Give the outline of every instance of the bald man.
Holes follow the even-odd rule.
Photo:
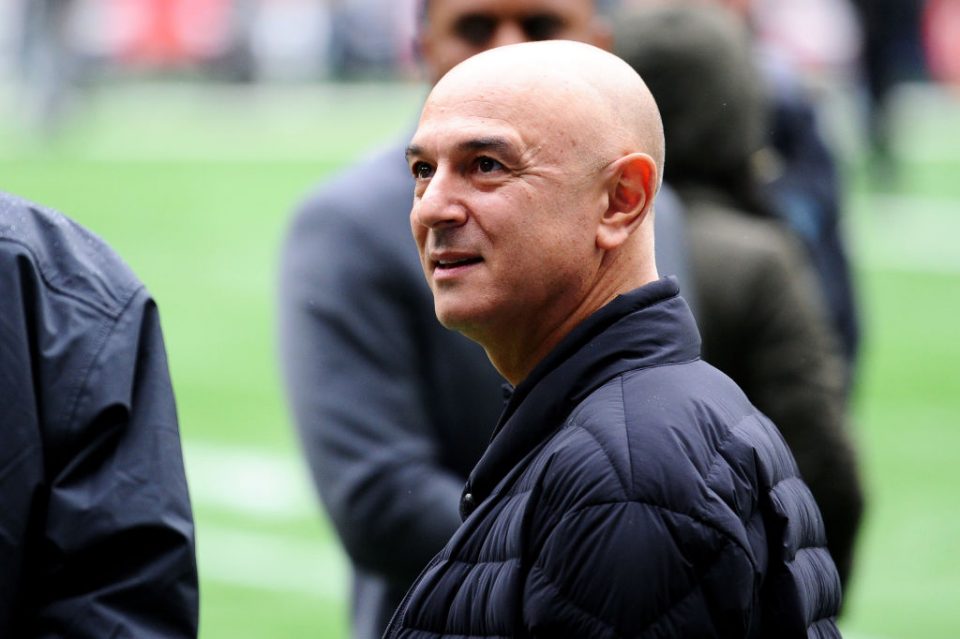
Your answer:
[[[654,203],[663,170],[663,135],[658,110],[642,81],[623,61],[592,46],[571,42],[520,44],[480,54],[454,68],[432,90],[406,155],[416,184],[410,222],[439,321],[477,341],[514,389],[489,446],[468,481],[460,503],[465,522],[417,580],[390,623],[385,637],[777,637],[839,637],[833,618],[841,596],[838,576],[826,548],[820,514],[775,426],[756,410],[730,379],[700,360],[698,331],[673,279],[659,279],[654,260]]]
[[[351,635],[354,639],[378,639],[410,584],[460,525],[459,499],[465,480],[486,447],[503,404],[502,379],[478,345],[440,326],[434,314],[432,296],[424,281],[407,222],[413,190],[403,153],[417,118],[412,112],[410,127],[389,146],[340,171],[308,197],[292,219],[282,250],[278,317],[281,357],[289,402],[322,503],[352,566]],[[611,30],[592,0],[422,0],[418,46],[427,80],[433,83],[456,64],[481,51],[513,42],[559,38],[609,46]],[[657,218],[661,271],[685,281],[686,254],[681,212],[662,195]]]

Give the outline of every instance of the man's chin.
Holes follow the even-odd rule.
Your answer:
[[[470,325],[470,315],[457,310],[443,308],[438,305],[435,308],[437,319],[444,327],[450,330],[461,331]]]
[[[478,309],[457,304],[447,304],[435,302],[435,310],[438,321],[447,329],[459,332],[471,338],[477,331],[481,323],[481,315],[478,311]]]

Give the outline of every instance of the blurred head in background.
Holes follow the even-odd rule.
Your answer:
[[[524,42],[557,39],[581,41],[606,49],[611,47],[610,27],[599,11],[600,0],[420,0],[420,26],[416,44],[429,81],[434,83],[455,65],[480,52],[504,45]]]
[[[720,2],[661,2],[657,1],[620,13],[616,19],[614,52],[634,68],[644,79],[654,96],[661,112],[666,133],[666,156],[665,179],[677,187],[692,183],[712,186],[734,197],[740,206],[749,210],[764,209],[766,204],[758,193],[759,183],[755,170],[755,156],[765,145],[769,106],[758,70],[753,60],[749,34],[744,24]]]

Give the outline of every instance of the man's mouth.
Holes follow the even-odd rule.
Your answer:
[[[435,269],[446,270],[471,265],[483,261],[481,257],[476,256],[474,257],[470,257],[451,259],[443,259],[435,260]]]

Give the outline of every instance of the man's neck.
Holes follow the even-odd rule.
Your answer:
[[[522,322],[511,322],[505,326],[489,331],[487,340],[482,336],[470,337],[483,346],[492,364],[508,382],[515,386],[522,382],[545,357],[577,326],[598,310],[620,295],[657,279],[656,270],[644,277],[633,277],[618,286],[596,287],[570,311],[557,314],[557,318],[536,318],[525,331]]]

